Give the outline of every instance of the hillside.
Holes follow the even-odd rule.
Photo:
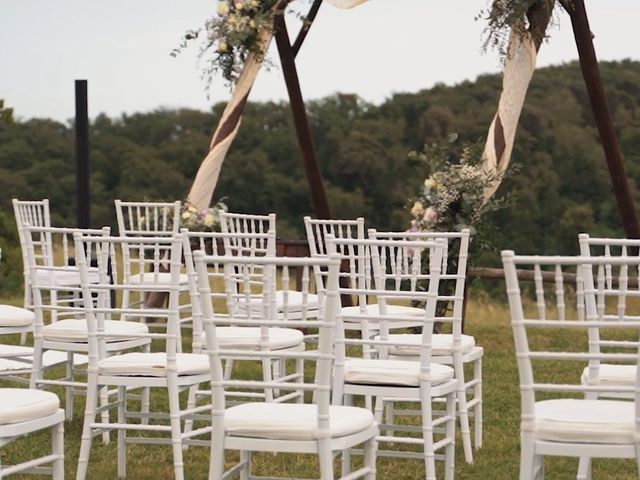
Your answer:
[[[354,95],[341,94],[307,103],[317,150],[334,216],[348,218],[363,215],[370,225],[382,229],[405,229],[408,221],[407,203],[425,177],[419,166],[407,162],[406,154],[453,131],[472,141],[484,136],[496,107],[501,78],[489,75],[454,86],[441,85],[415,93],[396,94],[380,105],[370,105]],[[622,235],[622,231],[605,164],[578,65],[574,63],[536,71],[520,122],[513,158],[522,167],[503,187],[518,194],[511,208],[493,214],[493,223],[498,230],[496,247],[534,253],[575,253],[578,233],[584,230],[596,235]],[[96,226],[115,223],[112,199],[151,200],[184,198],[209,143],[209,137],[225,105],[218,104],[209,112],[186,110],[161,110],[116,118],[99,115],[92,124],[91,135],[92,181],[92,221]],[[278,232],[281,237],[302,238],[302,215],[313,213],[287,103],[249,103],[239,135],[225,162],[215,197],[224,197],[233,211],[278,214]],[[25,199],[50,198],[56,224],[72,224],[75,218],[74,201],[75,190],[73,132],[71,126],[39,118],[0,126],[0,241],[4,249],[3,270],[18,262],[10,200],[13,196]],[[636,185],[640,179],[640,121],[636,113],[640,104],[640,62],[602,63],[602,71],[634,194],[638,198]],[[9,288],[19,285],[19,276],[5,277],[2,285]],[[496,256],[482,258],[483,264],[496,262]]]

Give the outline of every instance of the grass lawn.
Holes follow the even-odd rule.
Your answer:
[[[465,332],[475,336],[477,342],[485,347],[484,368],[484,447],[475,453],[475,464],[469,466],[464,462],[461,441],[457,438],[455,479],[512,480],[518,478],[520,400],[518,388],[518,377],[508,312],[504,295],[491,301],[473,301],[469,302]],[[127,456],[128,478],[141,480],[173,478],[171,450],[169,446],[134,445],[129,447]],[[317,475],[316,462],[313,456],[278,455],[265,454],[253,456],[257,473],[285,476],[312,477]],[[116,453],[115,442],[105,446],[95,438],[91,454],[88,479],[116,479]],[[79,450],[84,401],[81,397],[76,400],[75,420],[65,424],[66,478],[74,478]],[[415,460],[385,458],[378,460],[378,479],[424,479],[424,468],[422,462]],[[49,448],[48,434],[42,433],[13,443],[2,449],[2,464],[11,463]],[[625,480],[637,478],[635,460],[595,460],[593,479]],[[207,448],[191,447],[185,453],[185,473],[187,479],[207,479],[209,453]],[[547,459],[546,468],[547,479],[575,479],[577,460],[562,458]],[[166,404],[161,394],[154,397],[154,405]],[[569,337],[554,339],[554,343],[571,342]],[[230,453],[228,460],[236,458],[235,453]]]

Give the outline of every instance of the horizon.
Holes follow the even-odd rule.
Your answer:
[[[476,83],[480,77],[494,77],[501,76],[503,72],[493,72],[489,73],[479,73],[474,79],[464,79],[451,84],[437,82],[429,87],[413,91],[394,91],[378,102],[364,99],[353,92],[334,92],[318,98],[305,98],[305,103],[312,103],[338,95],[355,95],[369,105],[378,107],[391,100],[398,95],[416,95],[424,91],[429,91],[435,88],[455,88],[466,83]],[[225,105],[227,101],[219,100],[211,105],[208,109],[189,106],[165,106],[161,105],[145,110],[126,112],[122,112],[116,115],[111,115],[105,112],[99,112],[93,115],[89,115],[90,122],[94,122],[98,117],[103,116],[113,120],[117,120],[136,115],[142,115],[165,111],[177,111],[186,110],[207,113],[211,113],[213,109],[220,105]],[[74,116],[64,120],[48,117],[31,117],[25,118],[13,109],[13,122],[23,123],[33,120],[50,120],[73,127]],[[253,99],[249,96],[248,104],[289,104],[289,98],[269,99]],[[544,66],[536,68],[536,72],[540,71],[565,67],[573,65],[579,66],[579,59]],[[599,61],[599,64],[611,64],[634,63],[640,65],[640,60],[629,58],[624,59]],[[89,105],[91,105],[91,84],[89,84]],[[5,101],[5,108],[14,108]],[[535,83],[535,72],[531,83]]]

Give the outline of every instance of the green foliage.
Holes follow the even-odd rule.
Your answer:
[[[221,74],[230,86],[237,80],[247,57],[251,53],[258,55],[262,61],[265,47],[260,33],[264,31],[271,32],[273,29],[273,17],[279,0],[220,0],[217,5],[216,15],[206,20],[204,29],[190,30],[186,32],[178,48],[174,49],[170,55],[175,56],[192,41],[201,39],[200,61],[204,63],[202,74],[208,88],[215,74]],[[282,6],[288,2],[280,2]]]
[[[4,100],[0,98],[0,127],[3,123],[7,124],[12,122],[13,120],[13,109],[4,106]]]
[[[406,204],[422,187],[426,174],[424,165],[406,160],[406,153],[441,140],[452,132],[459,132],[461,144],[483,138],[494,115],[501,85],[498,75],[484,75],[455,86],[440,85],[415,93],[395,94],[380,105],[371,105],[357,96],[341,94],[308,102],[309,121],[334,218],[366,217],[367,226],[383,230],[407,230],[412,219]],[[517,253],[577,254],[577,234],[585,230],[593,235],[624,236],[579,66],[575,63],[536,70],[522,113],[512,157],[522,168],[505,180],[498,193],[513,192],[517,195],[508,208],[485,215],[496,249],[513,248]],[[211,133],[225,106],[219,103],[209,113],[190,110],[162,110],[113,118],[100,114],[91,125],[91,213],[93,226],[116,225],[113,200],[174,200],[186,197],[200,163],[208,151]],[[227,155],[214,198],[225,198],[231,212],[278,213],[278,237],[304,239],[302,216],[314,214],[288,103],[248,103],[240,131]],[[18,120],[0,127],[0,209],[10,220],[6,228],[14,231],[11,198],[34,199],[49,197],[55,225],[73,225],[76,219],[73,127],[44,119]],[[640,177],[640,62],[601,63],[614,122],[620,139],[634,198],[640,200],[636,185]],[[471,260],[477,265],[499,266],[499,257],[491,250],[484,250]],[[23,271],[18,256],[16,266],[10,265],[7,250],[13,240],[2,238],[3,268],[15,270],[18,279]],[[2,286],[8,288],[10,281],[4,280]]]
[[[480,140],[462,145],[457,142],[458,134],[450,134],[444,141],[425,145],[421,152],[411,151],[408,159],[422,162],[426,168],[426,178],[419,194],[413,204],[411,211],[413,218],[411,227],[424,231],[459,231],[465,228],[473,229],[480,222],[482,215],[506,206],[501,199],[494,197],[485,202],[485,191],[495,182],[501,180],[503,175],[493,173],[485,169],[482,160],[484,142]]]
[[[526,21],[527,15],[531,8],[538,4],[546,4],[546,8],[553,8],[556,0],[498,0],[491,3],[491,7],[487,10],[481,10],[476,19],[482,19],[486,21],[487,25],[484,32],[485,36],[483,43],[483,51],[491,48],[496,50],[504,58],[507,54],[508,43],[510,32],[513,31],[518,35],[522,35],[526,34],[528,25]]]

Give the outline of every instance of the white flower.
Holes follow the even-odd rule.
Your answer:
[[[240,1],[236,1],[235,4],[235,8],[238,10],[242,10],[244,7],[244,2]]]
[[[229,12],[230,7],[229,6],[228,2],[224,1],[220,1],[217,7],[217,11],[218,15],[223,16],[227,15]]]
[[[191,218],[192,214],[190,211],[184,211],[182,214],[182,219],[187,220],[187,219]]]
[[[432,175],[431,176],[424,180],[424,187],[429,190],[434,188],[436,186],[436,182]]]
[[[426,224],[431,225],[435,223],[437,219],[437,213],[436,209],[432,207],[428,207],[425,211],[423,215],[423,220]]]
[[[415,218],[423,214],[424,208],[423,204],[418,200],[417,199],[414,203],[413,207],[411,209],[411,213]]]
[[[210,227],[215,223],[215,218],[213,214],[212,213],[208,213],[205,217],[203,222],[205,226]]]

